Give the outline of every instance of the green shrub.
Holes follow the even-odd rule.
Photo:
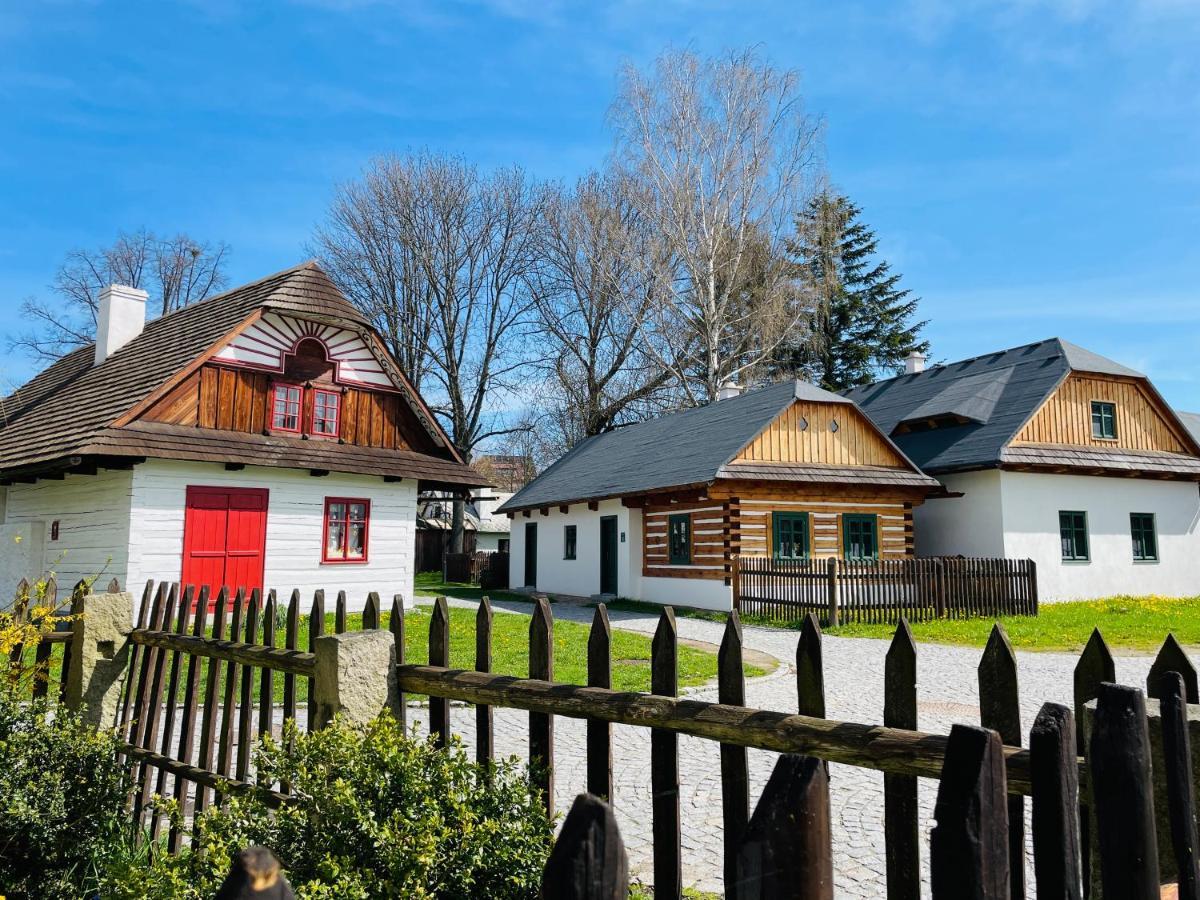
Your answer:
[[[384,716],[367,727],[353,727],[339,721],[323,731],[300,735],[289,723],[282,743],[266,740],[257,753],[258,765],[273,779],[287,780],[301,800],[273,812],[257,796],[227,797],[221,807],[207,809],[188,830],[192,845],[180,855],[156,854],[149,866],[130,864],[113,873],[105,897],[196,898],[212,896],[238,850],[254,843],[268,847],[279,857],[299,898],[535,898],[552,838],[552,826],[522,770],[512,761],[485,770],[471,762],[457,742],[446,752],[404,733],[394,720]]]
[[[64,708],[42,701],[20,701],[10,691],[0,691],[0,896],[40,898],[78,898],[94,889],[99,872],[114,849],[124,841],[129,822],[124,806],[127,793],[127,777],[124,767],[118,764],[116,739],[112,733],[92,729]]]

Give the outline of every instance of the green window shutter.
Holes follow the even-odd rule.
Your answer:
[[[669,562],[673,565],[691,565],[691,518],[689,513],[670,515],[668,522],[669,554]]]
[[[848,559],[878,559],[878,541],[877,518],[874,514],[843,514],[842,519],[843,543],[843,556]]]
[[[1131,513],[1130,516],[1133,557],[1135,561],[1154,561],[1158,559],[1155,515],[1150,513]]]
[[[1062,560],[1067,561],[1086,561],[1090,559],[1089,554],[1087,524],[1086,513],[1081,511],[1060,511],[1059,515],[1060,525],[1060,533]]]
[[[809,557],[810,551],[808,513],[774,512],[772,518],[773,556],[778,559],[804,559]]]

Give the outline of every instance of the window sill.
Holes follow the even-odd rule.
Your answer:
[[[1065,565],[1088,565],[1092,561],[1090,559],[1062,559],[1061,563]]]
[[[343,566],[368,565],[369,560],[365,558],[363,559],[323,559],[320,564],[322,565]]]
[[[1151,559],[1134,559],[1133,562],[1134,565],[1155,565],[1160,564],[1161,560],[1157,558]]]

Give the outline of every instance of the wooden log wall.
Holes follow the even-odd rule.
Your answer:
[[[791,499],[783,491],[778,498],[740,498],[740,539],[741,553],[757,555],[771,555],[773,551],[773,514],[777,512],[808,513],[810,555],[817,558],[842,557],[844,547],[842,527],[843,516],[849,514],[868,514],[876,516],[878,544],[881,558],[891,559],[909,557],[914,554],[914,538],[911,502],[903,500],[872,502],[865,499],[853,498],[821,500]]]
[[[1095,449],[1166,451],[1176,453],[1191,453],[1190,442],[1170,419],[1161,406],[1137,380],[1092,375],[1073,374],[1052,394],[1013,440],[1012,444],[1057,444],[1080,445]],[[1114,403],[1116,410],[1116,439],[1093,438],[1090,405],[1093,400]]]
[[[704,500],[698,501],[648,506],[643,509],[643,577],[724,579],[728,576],[726,551],[729,505],[726,501]],[[690,516],[691,562],[689,566],[670,565],[667,527],[671,515],[686,514]]]

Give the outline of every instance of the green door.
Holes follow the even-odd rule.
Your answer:
[[[605,594],[618,595],[618,525],[617,516],[605,516],[600,518],[600,593]]]

